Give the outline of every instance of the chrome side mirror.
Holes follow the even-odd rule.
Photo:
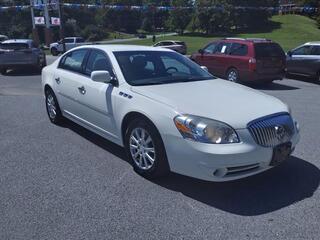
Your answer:
[[[202,69],[208,72],[209,72],[208,68],[205,66],[201,66]]]

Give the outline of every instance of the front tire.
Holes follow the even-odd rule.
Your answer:
[[[232,68],[228,70],[226,78],[227,80],[232,82],[239,83],[240,81],[239,73],[238,73],[237,69],[233,68]]]
[[[52,123],[56,124],[60,124],[63,122],[63,118],[58,102],[56,97],[52,89],[49,88],[45,90],[45,101],[47,113],[49,118]]]
[[[3,68],[4,69],[0,69],[0,74],[5,75],[7,71],[7,69]]]
[[[59,51],[55,48],[52,48],[51,50],[51,54],[54,56],[58,56],[59,55]]]
[[[127,155],[131,162],[135,171],[142,176],[150,179],[155,178],[166,175],[169,171],[169,167],[163,142],[159,133],[153,124],[146,120],[142,118],[138,118],[133,121],[129,124],[125,133],[125,148]]]

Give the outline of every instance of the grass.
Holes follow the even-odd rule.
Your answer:
[[[290,15],[278,16],[272,16],[271,22],[272,29],[269,27],[265,30],[261,30],[260,32],[250,33],[233,34],[229,36],[235,37],[252,38],[258,37],[261,38],[267,38],[279,43],[285,51],[287,51],[297,46],[306,42],[313,41],[320,41],[320,29],[318,29],[315,21],[307,17],[298,15]],[[213,40],[222,38],[218,36],[212,36],[210,37],[202,35],[198,36],[187,35],[183,36],[158,37],[156,41],[167,40],[173,40],[186,41],[188,48],[188,54],[190,54],[205,46],[208,43]],[[130,41],[125,44],[147,45],[149,46],[153,44],[151,39],[142,39],[144,40]]]

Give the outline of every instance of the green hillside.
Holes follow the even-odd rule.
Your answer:
[[[271,39],[279,43],[286,51],[295,47],[303,43],[310,41],[320,41],[320,29],[318,29],[315,21],[307,17],[302,16],[298,15],[286,15],[282,16],[273,16],[271,25],[274,27],[270,27],[266,30],[263,30],[259,33],[238,34],[230,35],[232,37],[258,37]],[[219,37],[195,36],[186,35],[184,36],[158,37],[156,41],[165,40],[177,40],[186,41],[188,48],[188,52],[189,54],[196,51],[212,40],[220,38]],[[151,39],[145,39],[141,40],[127,42],[127,44],[148,45],[152,45]]]

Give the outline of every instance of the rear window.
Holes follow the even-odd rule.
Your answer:
[[[185,46],[187,44],[185,42],[179,41],[174,42],[178,45],[182,45]]]
[[[271,57],[281,57],[285,56],[285,54],[281,47],[278,44],[274,43],[256,43],[254,46],[255,50],[256,58]]]
[[[29,47],[30,46],[26,43],[1,43],[0,45],[0,49],[11,50],[15,50],[28,49]]]

